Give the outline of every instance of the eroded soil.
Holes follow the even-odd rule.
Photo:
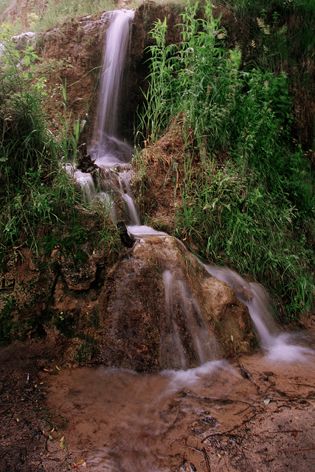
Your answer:
[[[310,472],[314,470],[315,458],[315,378],[314,359],[302,364],[271,364],[259,354],[242,358],[233,365],[217,363],[184,374],[150,375],[139,375],[129,371],[107,370],[101,367],[64,369],[58,365],[58,346],[45,343],[15,345],[0,351],[1,374],[0,472],[48,472],[76,470],[135,472],[150,471],[206,472],[213,471],[275,471]]]

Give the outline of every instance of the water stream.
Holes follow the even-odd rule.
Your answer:
[[[252,282],[248,282],[237,273],[228,268],[219,267],[208,265],[204,265],[209,274],[229,285],[235,292],[239,300],[247,306],[252,321],[259,339],[261,348],[263,349],[269,359],[273,361],[289,362],[311,360],[310,356],[314,355],[314,350],[308,348],[299,344],[300,336],[296,333],[284,333],[280,331],[280,328],[275,321],[273,314],[272,304],[268,293],[262,285]]]
[[[100,81],[100,87],[97,112],[92,142],[89,148],[89,153],[95,163],[99,167],[111,167],[131,160],[132,152],[131,146],[119,139],[118,134],[119,130],[118,123],[119,109],[122,84],[130,38],[130,30],[134,14],[133,10],[117,10],[108,14],[110,23],[105,40],[103,63]]]

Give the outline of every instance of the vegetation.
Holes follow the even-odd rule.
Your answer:
[[[247,65],[246,70],[241,68],[242,58],[240,50],[226,48],[226,32],[213,17],[211,7],[206,1],[203,19],[197,18],[198,3],[190,4],[182,15],[182,42],[178,45],[165,45],[166,22],[157,21],[152,33],[155,43],[151,48],[150,84],[145,96],[146,106],[141,119],[141,127],[146,139],[153,141],[162,134],[174,116],[181,114],[185,115],[184,133],[186,152],[182,166],[183,178],[181,184],[182,203],[177,213],[176,235],[197,246],[200,256],[215,263],[228,265],[268,286],[284,307],[285,319],[291,319],[299,313],[309,310],[312,303],[313,287],[312,270],[314,255],[311,248],[314,237],[314,198],[311,167],[298,146],[293,144],[291,137],[292,114],[287,75],[283,72],[275,73],[256,64]]]
[[[274,10],[277,9],[282,9],[285,11],[299,10],[300,8],[304,9],[308,9],[313,12],[314,8],[313,0],[274,0],[271,2],[268,0],[221,0],[220,3],[224,3],[233,8],[237,11],[241,11],[245,13],[261,12],[263,9],[268,10],[271,6]]]
[[[49,0],[45,9],[41,15],[33,15],[33,26],[35,30],[46,30],[55,26],[74,17],[92,14],[102,11],[111,10],[115,9],[115,2],[112,0],[90,0],[86,1],[70,0],[66,2],[57,2],[54,0]]]
[[[1,184],[0,197],[0,261],[4,260],[9,249],[26,244],[36,253],[51,251],[55,244],[59,244],[69,253],[73,253],[74,257],[80,256],[79,246],[91,239],[87,228],[82,227],[80,216],[85,205],[82,199],[81,192],[77,190],[63,168],[64,157],[68,158],[77,154],[77,132],[75,127],[73,134],[58,140],[50,131],[43,113],[42,102],[45,97],[45,79],[36,79],[33,66],[38,57],[30,47],[23,52],[18,52],[10,42],[5,41],[5,54],[1,57],[0,84],[0,177]],[[109,222],[109,218],[101,210],[99,218],[99,231],[94,236],[96,245],[104,240],[107,249],[115,248],[118,240],[117,232]],[[99,211],[95,207],[93,211]]]
[[[18,33],[27,27],[29,29],[33,31],[44,31],[77,17],[94,14],[106,11],[110,11],[117,8],[117,3],[113,0],[68,0],[67,2],[55,0],[50,0],[43,2],[39,0],[30,2],[29,1],[27,18],[20,18],[18,13],[15,22],[15,29]],[[6,7],[10,5],[10,0],[0,0],[0,15],[5,11]],[[143,0],[134,0],[128,4],[128,8],[138,8],[143,2]],[[185,0],[173,0],[172,3],[186,3]],[[158,0],[157,3],[164,4],[169,3],[167,0]]]

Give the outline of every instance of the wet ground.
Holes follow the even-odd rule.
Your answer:
[[[0,472],[62,472],[67,470],[129,472],[159,472],[274,471],[311,472],[315,470],[315,377],[314,358],[305,363],[279,364],[266,360],[259,354],[243,358],[231,365],[224,362],[210,363],[200,368],[186,372],[149,376],[138,375],[132,372],[108,370],[101,368],[60,369],[55,347],[38,344],[12,346],[0,351],[1,377]]]

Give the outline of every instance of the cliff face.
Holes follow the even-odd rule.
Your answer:
[[[108,18],[105,14],[98,17],[85,17],[66,23],[60,27],[38,35],[37,40],[37,48],[40,56],[47,66],[43,73],[47,75],[50,92],[47,101],[47,110],[52,120],[54,127],[58,128],[61,123],[60,117],[66,112],[71,120],[82,119],[94,107],[97,88],[97,84],[102,58],[102,54],[105,32],[108,25]]]
[[[46,109],[51,120],[52,128],[58,129],[66,116],[72,124],[76,119],[87,120],[86,129],[82,137],[83,140],[88,140],[92,129],[96,107],[99,74],[101,69],[106,30],[108,26],[110,15],[106,11],[102,14],[74,19],[44,33],[38,33],[36,37],[36,48],[41,60],[40,73],[47,77],[48,96],[46,103]],[[131,44],[125,72],[123,92],[119,120],[123,137],[133,141],[134,124],[138,108],[143,100],[143,91],[146,87],[146,78],[149,72],[147,62],[148,56],[146,48],[152,43],[149,33],[155,21],[166,17],[170,26],[167,41],[172,43],[180,40],[180,31],[176,25],[180,22],[180,11],[178,6],[172,5],[161,6],[150,2],[141,6],[136,12],[132,30]]]

